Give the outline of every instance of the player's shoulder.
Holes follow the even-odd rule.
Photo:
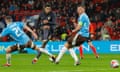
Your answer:
[[[19,24],[23,24],[23,22],[17,21],[13,23]]]
[[[81,16],[82,19],[88,20],[89,18],[87,14],[85,13],[84,12]]]
[[[24,23],[19,21],[18,21],[14,23],[18,26],[23,26]]]
[[[89,16],[85,13],[81,14],[81,17],[87,17]]]
[[[12,22],[11,24],[6,27],[8,28],[12,28],[20,25],[22,23],[20,22]]]

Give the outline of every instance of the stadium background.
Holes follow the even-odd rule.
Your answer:
[[[98,53],[100,54],[100,58],[99,59],[95,59],[95,57],[90,53],[92,53],[91,50],[88,45],[84,44],[83,45],[84,51],[85,55],[85,59],[81,60],[80,60],[82,64],[81,65],[76,67],[72,66],[73,64],[72,58],[66,54],[63,59],[59,65],[55,65],[49,62],[47,56],[43,55],[42,56],[37,64],[33,65],[30,63],[33,57],[34,57],[33,53],[37,53],[35,51],[28,49],[24,49],[29,53],[31,53],[29,55],[23,54],[13,54],[12,62],[12,66],[8,68],[1,67],[1,64],[0,67],[0,72],[108,72],[106,71],[113,72],[120,72],[120,70],[119,68],[115,69],[111,68],[110,63],[110,61],[114,59],[119,60],[120,60],[120,34],[120,0],[0,0],[0,31],[1,33],[2,29],[6,27],[6,25],[4,21],[4,17],[8,15],[11,15],[14,21],[22,21],[25,17],[30,24],[32,29],[34,29],[34,27],[36,24],[37,19],[42,10],[44,5],[48,2],[52,5],[52,9],[53,11],[56,15],[56,20],[57,24],[61,26],[61,32],[63,32],[65,33],[61,34],[63,33],[60,33],[58,37],[56,37],[54,42],[52,42],[50,41],[47,46],[46,46],[49,51],[53,53],[58,53],[59,49],[63,46],[64,43],[67,38],[64,38],[64,35],[69,33],[69,29],[66,33],[66,29],[68,29],[73,28],[70,26],[73,26],[73,23],[71,19],[74,17],[76,17],[76,8],[77,4],[82,3],[86,5],[86,11],[90,18],[91,22],[91,29],[93,30],[93,34],[97,36],[93,42],[93,43],[97,49]],[[0,40],[0,64],[6,63],[5,62],[5,50],[7,47],[8,46],[13,44],[15,43],[10,41],[12,41],[9,37],[5,37]],[[40,46],[42,42],[41,41],[41,36],[38,37],[40,37],[39,40],[36,41],[32,38],[38,46]],[[78,50],[76,49],[75,50],[78,54]],[[14,52],[17,53],[19,52]]]
[[[100,51],[100,53],[116,53],[114,52],[120,53],[120,47],[119,43],[120,37],[120,1],[118,0],[82,0],[58,0],[26,0],[0,0],[0,33],[5,26],[6,28],[6,25],[4,21],[4,17],[8,15],[11,15],[14,21],[21,21],[25,18],[26,18],[28,22],[30,27],[34,30],[37,23],[37,19],[44,6],[47,2],[51,4],[52,8],[52,10],[56,15],[56,21],[58,25],[60,25],[61,28],[59,36],[55,37],[55,44],[52,42],[49,43],[47,49],[52,52],[54,53],[56,51],[50,49],[51,45],[49,44],[51,44],[54,46],[57,42],[58,51],[59,50],[59,46],[61,46],[61,41],[64,41],[67,39],[66,34],[67,36],[69,32],[70,31],[66,29],[70,29],[71,31],[73,24],[72,19],[73,17],[77,18],[76,9],[77,4],[81,4],[79,3],[86,5],[86,11],[91,21],[91,25],[90,29],[93,30],[93,34],[96,36],[94,44],[95,43],[99,42],[99,45],[98,50],[100,47],[104,51]],[[0,43],[1,45],[0,49],[0,53],[4,53],[5,48],[11,43],[7,43],[9,44]],[[8,42],[13,41],[8,37],[1,38],[1,42]],[[36,41],[41,41],[41,34],[38,33],[39,37],[39,40]],[[87,48],[85,51],[85,53],[91,53],[91,51],[87,51]],[[84,49],[86,48],[90,47],[89,46],[85,44]],[[115,51],[111,52],[111,46],[114,50],[115,48]],[[106,47],[103,46],[101,45],[105,43],[106,43]],[[29,33],[27,34],[31,37]],[[114,45],[113,47],[110,45]],[[63,45],[64,42],[62,42]],[[104,50],[105,48],[105,52]],[[33,53],[32,51],[31,53]],[[114,41],[115,40],[117,41]],[[99,53],[99,50],[98,51]]]

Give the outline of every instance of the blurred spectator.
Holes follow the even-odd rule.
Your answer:
[[[116,8],[116,12],[115,15],[117,19],[120,19],[120,8],[118,8],[117,10]]]
[[[101,29],[102,40],[110,40],[110,36],[106,26],[105,24]]]
[[[99,26],[98,25],[95,31],[96,33],[96,40],[101,40],[101,27]]]
[[[110,19],[112,18],[108,18],[106,22],[105,23],[106,26],[111,27],[113,24],[112,20]]]
[[[52,11],[51,5],[50,4],[46,4],[44,8],[43,12],[40,13],[38,22],[36,26],[37,28],[42,30],[42,35],[41,33],[42,37],[42,40],[47,40],[49,35],[53,34],[53,31],[55,27],[56,21],[56,17],[54,13]],[[39,24],[40,24],[40,25],[39,26]]]
[[[39,27],[37,21],[36,23],[37,17],[34,21],[34,16],[32,15],[37,15],[39,13],[44,14],[44,11],[41,12],[41,9],[42,11],[44,5],[48,2],[51,4],[52,10],[53,11],[54,11],[56,15],[58,20],[57,21],[58,24],[63,25],[64,25],[64,29],[61,25],[61,30],[63,33],[67,32],[63,30],[69,29],[67,28],[70,27],[70,29],[74,28],[72,23],[70,19],[73,17],[76,17],[76,8],[77,4],[84,3],[85,3],[86,7],[86,11],[92,22],[94,21],[95,22],[97,27],[96,31],[97,37],[98,35],[97,39],[100,39],[101,34],[100,30],[102,26],[98,27],[99,26],[98,22],[102,22],[106,25],[110,27],[108,30],[112,31],[109,33],[112,38],[115,38],[114,36],[115,34],[119,34],[119,24],[116,24],[116,21],[119,20],[120,20],[120,1],[118,0],[84,0],[84,2],[82,2],[82,0],[50,0],[0,0],[0,21],[3,21],[4,16],[9,15],[11,15],[14,19],[14,20],[18,21],[22,19],[25,15],[28,19],[29,20],[31,20],[29,24],[32,25],[33,25],[37,23],[36,27],[38,27],[37,31],[38,30],[42,28],[46,30],[43,31],[47,31],[46,29],[52,29],[50,28],[55,26],[50,26],[43,24],[46,25],[42,27],[42,21],[41,19],[39,23],[41,24]],[[48,33],[45,33],[46,35],[44,35],[46,39],[47,34]],[[120,39],[119,37],[115,37],[117,38],[115,39]],[[114,31],[116,33],[110,33]],[[114,29],[114,25],[115,23],[115,27]],[[39,34],[41,35],[40,31]],[[45,29],[46,26],[47,28]],[[62,32],[60,35],[61,36]]]

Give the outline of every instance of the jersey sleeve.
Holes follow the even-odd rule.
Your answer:
[[[9,30],[6,28],[1,32],[0,37],[8,36],[7,35],[9,34]]]
[[[22,29],[24,28],[25,24],[22,22],[18,22],[18,26]]]
[[[84,16],[80,16],[82,17],[79,17],[78,21],[78,25],[82,26],[84,23]]]

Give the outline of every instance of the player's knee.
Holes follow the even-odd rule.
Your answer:
[[[31,44],[28,46],[34,50],[36,47],[36,46],[32,41]]]
[[[7,50],[6,48],[6,53],[10,53],[12,51],[9,47]]]
[[[64,46],[68,49],[72,47],[72,45],[67,42],[67,44],[66,42]]]
[[[37,46],[35,45],[32,47],[30,47],[34,50],[38,49],[37,48]]]
[[[68,48],[69,44],[67,43],[66,42],[64,46],[67,48]]]

